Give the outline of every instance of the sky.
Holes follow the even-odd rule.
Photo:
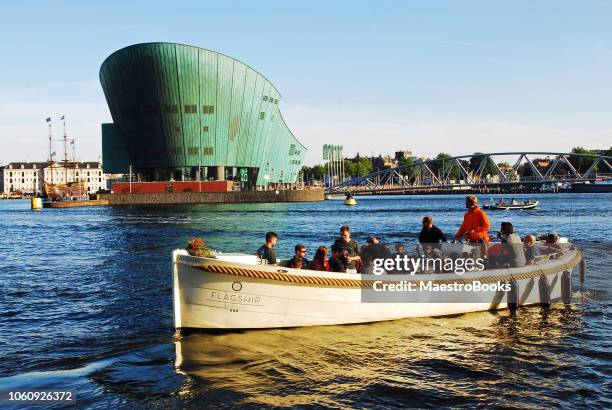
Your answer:
[[[55,140],[62,135],[60,115],[66,115],[68,136],[76,138],[77,159],[96,160],[101,156],[101,122],[112,122],[98,78],[99,67],[110,53],[134,43],[157,41],[178,42],[222,52],[247,64],[265,75],[282,94],[281,111],[289,128],[308,149],[306,164],[322,163],[322,144],[342,144],[346,156],[390,154],[397,150],[412,150],[414,155],[434,157],[439,151],[458,156],[475,152],[536,151],[568,151],[573,147],[610,148],[612,141],[612,0],[576,1],[340,1],[112,1],[96,1],[54,1],[2,2],[0,15],[0,164],[16,161],[44,161],[48,155],[48,130],[45,118],[52,116]],[[55,142],[55,150],[62,151],[62,143]]]

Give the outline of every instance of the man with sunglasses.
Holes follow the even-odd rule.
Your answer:
[[[295,245],[295,254],[289,261],[289,267],[296,269],[308,269],[309,263],[306,257],[307,251],[306,247],[302,244]]]

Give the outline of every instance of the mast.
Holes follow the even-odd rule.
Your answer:
[[[65,183],[68,184],[68,163],[67,144],[66,123],[64,114],[60,118],[63,122],[63,132],[64,152],[64,158],[65,178]]]
[[[51,184],[55,183],[54,182],[53,171],[53,162],[52,141],[52,130],[51,117],[47,117],[46,120],[48,124],[48,129],[49,135],[48,133],[49,143],[49,158],[48,158],[50,169],[51,167]]]

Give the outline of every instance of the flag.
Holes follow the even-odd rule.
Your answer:
[[[70,142],[71,145],[74,145],[75,141],[73,138]]]
[[[47,117],[46,120],[46,122],[50,122],[51,121],[51,117]]]
[[[64,120],[65,118],[63,114],[60,119],[60,120]]]

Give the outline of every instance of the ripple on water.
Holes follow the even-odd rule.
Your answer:
[[[341,201],[298,204],[257,204],[98,208],[30,213],[25,202],[0,201],[0,230],[5,234],[3,258],[0,269],[0,355],[9,359],[0,362],[0,384],[27,388],[64,387],[76,390],[84,407],[169,407],[218,405],[372,407],[494,406],[520,408],[547,407],[612,407],[610,392],[610,328],[606,318],[610,307],[609,267],[612,260],[611,195],[541,195],[541,211],[489,213],[494,226],[508,219],[520,233],[555,230],[574,239],[587,257],[589,270],[583,294],[576,280],[574,306],[520,309],[516,314],[487,312],[444,318],[413,319],[367,325],[255,331],[214,334],[197,332],[173,338],[169,254],[191,236],[202,236],[214,247],[229,252],[253,252],[268,229],[279,232],[278,255],[290,255],[295,242],[303,242],[311,249],[320,244],[331,244],[340,225],[349,223],[358,242],[376,232],[387,242],[414,243],[423,214],[434,214],[436,224],[452,234],[463,214],[461,196],[362,198],[355,210],[342,206]]]

